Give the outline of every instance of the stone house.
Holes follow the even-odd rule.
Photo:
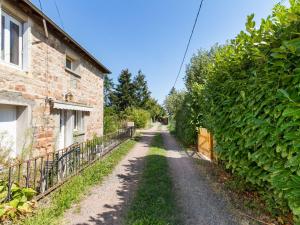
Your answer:
[[[0,152],[8,148],[12,151],[11,155],[17,155],[26,150],[32,150],[34,155],[42,154],[69,146],[75,142],[80,142],[91,138],[95,135],[99,136],[103,135],[103,77],[111,72],[38,9],[28,0],[0,0],[0,44],[1,48],[0,57]]]

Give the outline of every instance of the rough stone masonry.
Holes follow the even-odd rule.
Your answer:
[[[47,26],[48,38],[46,37],[42,19],[36,11],[20,1],[13,1],[1,0],[1,11],[4,11],[22,23],[23,30],[22,35],[22,66],[18,68],[0,61],[0,105],[12,105],[17,107],[17,146],[19,152],[25,146],[30,146],[35,150],[35,154],[40,154],[55,150],[57,147],[60,124],[60,110],[52,107],[50,102],[58,101],[71,103],[88,106],[93,109],[89,112],[84,112],[85,139],[90,139],[94,135],[103,135],[103,77],[106,69],[101,70],[95,61],[79,47],[67,38],[54,26],[48,21],[46,22]],[[67,55],[73,58],[76,69],[73,71],[66,69],[66,59]],[[67,94],[71,95],[72,99],[66,99]]]

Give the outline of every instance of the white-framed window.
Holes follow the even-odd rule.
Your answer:
[[[22,67],[22,56],[23,46],[22,42],[23,25],[20,21],[8,14],[2,10],[1,11],[1,36],[0,40],[1,50],[1,60],[6,63],[16,66],[20,68]]]
[[[74,130],[80,132],[84,132],[84,112],[80,111],[75,111],[74,114]]]

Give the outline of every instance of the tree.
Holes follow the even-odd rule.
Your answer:
[[[138,75],[134,78],[133,83],[133,84],[135,91],[135,106],[140,108],[145,107],[145,105],[150,98],[150,94],[151,94],[148,88],[147,81],[145,80],[145,76],[140,69],[138,72]]]
[[[107,76],[105,76],[104,79],[104,103],[106,107],[112,106],[115,100],[114,85],[113,80]]]
[[[177,112],[180,108],[184,99],[185,92],[183,91],[178,91],[174,88],[172,88],[170,92],[166,98],[164,102],[164,105],[167,112],[170,117],[174,117],[175,116]]]
[[[149,98],[145,105],[145,109],[150,112],[152,120],[155,121],[159,118],[164,117],[166,113],[165,112],[164,108],[153,98]]]
[[[205,84],[207,80],[207,77],[211,69],[211,62],[215,53],[221,47],[217,44],[216,44],[208,51],[200,50],[192,57],[190,62],[188,66],[187,66],[185,79],[185,86],[189,92],[192,88],[193,84],[197,83],[198,84]]]
[[[127,108],[133,105],[134,101],[134,88],[131,77],[132,75],[127,68],[126,70],[122,70],[118,80],[119,83],[118,84],[115,91],[116,100],[115,104],[118,110],[123,111]]]

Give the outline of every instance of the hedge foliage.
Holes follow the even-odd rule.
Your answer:
[[[300,224],[300,76],[300,0],[291,0],[289,9],[279,4],[274,7],[273,14],[266,19],[263,19],[260,26],[256,28],[253,14],[247,18],[246,31],[242,31],[236,38],[225,45],[215,49],[197,75],[203,77],[194,83],[187,79],[189,95],[198,96],[196,106],[191,99],[191,106],[196,111],[192,123],[195,128],[201,126],[208,128],[214,135],[217,145],[216,149],[221,159],[226,163],[227,167],[264,192],[269,204],[282,211],[289,208],[295,216],[296,223]]]
[[[127,121],[131,121],[134,122],[136,128],[145,128],[151,120],[151,114],[146,110],[140,108],[130,107],[132,108],[128,108],[124,111],[124,115]]]
[[[122,127],[122,122],[118,115],[116,111],[113,107],[105,107],[104,110],[104,123],[103,121],[104,127],[104,134],[107,134],[115,132],[120,128]]]
[[[194,107],[191,107],[191,101],[193,98],[192,94],[186,93],[183,100],[182,101],[181,106],[178,110],[175,115],[175,133],[178,138],[185,144],[188,145],[192,145],[196,144],[197,138],[197,129],[195,129],[195,127],[193,123]]]

